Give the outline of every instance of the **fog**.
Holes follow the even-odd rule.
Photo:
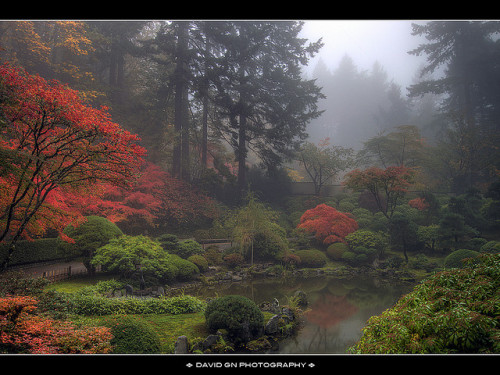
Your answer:
[[[413,23],[421,23],[421,21],[403,20],[310,20],[305,22],[302,32],[302,36],[312,42],[322,38],[324,45],[318,54],[312,59],[304,70],[306,78],[315,79],[327,98],[319,103],[321,109],[325,111],[321,117],[312,121],[308,127],[308,131],[311,141],[316,142],[320,139],[330,137],[331,143],[359,149],[368,138],[393,127],[413,122],[416,116],[407,95],[407,87],[417,81],[420,70],[425,63],[425,56],[417,56],[407,53],[423,42],[422,38],[411,35]],[[414,124],[423,128],[426,124]]]
[[[379,62],[386,70],[390,78],[405,88],[410,85],[424,58],[408,54],[409,50],[416,48],[421,42],[421,38],[411,35],[411,23],[422,23],[421,21],[403,20],[310,20],[305,22],[302,32],[303,36],[312,42],[322,37],[324,45],[319,54],[311,60],[306,72],[311,75],[314,68],[321,58],[330,69],[336,68],[344,55],[350,56],[358,67],[363,70],[370,70],[375,62]]]

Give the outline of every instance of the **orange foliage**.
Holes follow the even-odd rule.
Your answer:
[[[357,230],[358,226],[357,222],[351,217],[349,213],[343,213],[336,210],[336,209],[325,204],[320,204],[312,209],[307,210],[302,216],[299,223],[298,228],[306,230],[306,231],[315,235],[317,239],[325,244],[330,244],[336,242],[345,242],[345,236]]]
[[[0,299],[0,348],[10,353],[47,354],[86,354],[109,353],[112,348],[110,343],[112,336],[110,329],[103,327],[97,327],[77,328],[67,322],[54,320],[35,315],[38,300],[29,296],[19,296],[13,297],[9,296]]]

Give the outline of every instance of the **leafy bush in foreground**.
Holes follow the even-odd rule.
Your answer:
[[[381,315],[371,317],[363,331],[363,335],[358,343],[348,350],[353,353],[500,353],[500,331],[498,323],[500,312],[500,298],[498,291],[500,284],[500,254],[484,254],[467,263],[463,268],[449,270],[441,272],[414,288],[412,292],[402,297],[394,307],[385,311]]]
[[[205,317],[208,328],[211,332],[215,332],[219,329],[223,329],[227,330],[230,337],[236,342],[246,342],[258,334],[264,323],[264,318],[262,313],[253,301],[244,296],[234,295],[229,295],[214,300],[209,303],[205,311]]]

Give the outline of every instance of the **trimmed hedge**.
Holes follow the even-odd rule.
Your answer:
[[[174,315],[198,312],[203,310],[205,303],[197,298],[192,296],[186,295],[176,297],[148,298],[141,299],[132,297],[110,298],[97,294],[69,293],[56,292],[51,295],[53,300],[57,300],[59,304],[65,308],[66,312],[85,316],[98,315],[127,314],[170,314]]]
[[[9,262],[9,266],[20,265],[54,260],[67,259],[68,255],[63,249],[61,240],[57,238],[45,238],[32,241],[24,240],[18,241],[15,245],[15,249]],[[0,259],[5,259],[8,253],[8,248],[7,244],[0,244]]]

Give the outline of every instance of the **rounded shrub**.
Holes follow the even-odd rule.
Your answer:
[[[128,316],[123,317],[121,316],[108,319],[106,325],[111,328],[113,336],[111,343],[113,347],[113,353],[118,354],[155,354],[161,352],[161,344],[159,336],[152,326],[148,323],[138,318],[133,318]]]
[[[87,268],[91,267],[90,261],[96,249],[97,249],[109,243],[113,239],[117,238],[123,235],[123,232],[119,229],[117,225],[103,217],[95,216],[88,216],[86,222],[82,223],[77,228],[70,225],[64,229],[63,233],[75,241],[75,244],[65,243],[62,245],[66,252],[80,255],[85,257],[84,263]]]
[[[341,242],[337,242],[332,244],[328,247],[326,252],[329,258],[333,260],[339,260],[341,259],[344,252],[349,250],[349,248],[347,244]]]
[[[463,259],[470,258],[474,258],[479,255],[479,252],[473,250],[465,249],[460,249],[451,253],[445,258],[444,262],[444,266],[447,268],[461,268],[463,265]]]
[[[176,255],[170,255],[170,261],[172,265],[176,268],[176,278],[180,280],[190,280],[194,278],[200,272],[197,266],[193,263]]]
[[[299,256],[301,261],[300,266],[307,268],[317,268],[321,267],[325,265],[327,261],[327,257],[322,251],[314,249],[308,250],[300,250],[295,252],[295,255]]]
[[[187,258],[187,260],[191,262],[197,266],[200,272],[204,272],[204,271],[208,270],[208,262],[206,258],[200,255],[193,255]]]
[[[205,317],[207,326],[210,332],[214,333],[220,329],[225,329],[232,341],[236,343],[244,343],[259,335],[262,330],[264,322],[264,318],[263,314],[254,302],[247,297],[236,295],[228,295],[209,302],[205,310]]]
[[[492,254],[500,252],[500,241],[489,241],[487,242],[481,246],[480,251],[483,253],[492,253]]]

